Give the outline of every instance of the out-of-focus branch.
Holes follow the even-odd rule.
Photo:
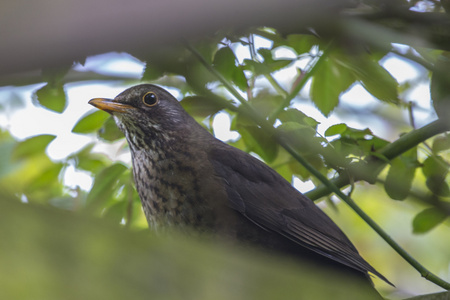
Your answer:
[[[406,8],[389,8],[361,13],[356,9],[351,14],[347,8],[352,5],[350,0],[288,0],[272,1],[246,0],[212,0],[208,1],[196,0],[149,1],[141,0],[126,3],[120,0],[68,1],[56,2],[48,0],[38,0],[34,1],[18,0],[3,2],[0,7],[0,32],[2,39],[0,46],[0,76],[4,75],[57,66],[83,60],[86,56],[113,51],[125,51],[136,56],[144,54],[148,57],[152,51],[168,45],[178,43],[183,39],[190,40],[211,35],[221,30],[240,30],[251,27],[266,26],[275,28],[284,34],[301,32],[310,27],[315,28],[324,36],[352,36],[363,39],[368,36],[381,36],[375,34],[367,33],[365,25],[384,33],[382,40],[388,43],[402,43],[414,46],[433,46],[438,49],[450,50],[450,18],[448,14],[410,11]]]
[[[58,66],[80,60],[87,56],[112,51],[125,51],[136,56],[143,54],[148,55],[152,51],[168,44],[179,43],[183,38],[189,40],[214,34],[219,30],[230,29],[238,30],[254,26],[269,26],[282,29],[287,28],[299,28],[313,25],[318,20],[333,20],[341,9],[347,5],[348,0],[288,0],[270,1],[248,0],[186,0],[158,1],[136,0],[125,2],[120,0],[66,1],[35,0],[3,1],[0,7],[0,34],[2,38],[0,46],[0,75]]]

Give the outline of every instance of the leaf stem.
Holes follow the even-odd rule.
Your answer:
[[[282,95],[284,97],[286,97],[288,93],[284,90],[281,86],[271,74],[270,73],[268,74],[264,74],[265,77],[278,93]],[[249,43],[248,43],[251,59],[259,63],[260,62],[257,58],[257,54],[255,49],[254,40],[254,35],[252,32],[249,36]]]
[[[284,98],[288,97],[288,94],[278,82],[271,74],[265,74],[264,76],[279,94],[281,94]]]

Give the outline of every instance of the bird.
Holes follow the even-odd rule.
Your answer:
[[[140,84],[127,89],[113,99],[93,98],[88,103],[111,114],[120,130],[124,133],[131,152],[134,181],[150,228],[186,228],[219,236],[224,239],[263,248],[275,252],[310,260],[319,265],[341,270],[371,282],[371,273],[392,286],[391,282],[361,257],[356,248],[342,231],[325,213],[274,170],[257,158],[216,138],[187,113],[176,98],[163,88],[153,84]]]

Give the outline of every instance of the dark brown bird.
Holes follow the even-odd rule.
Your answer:
[[[172,95],[156,85],[144,84],[127,89],[112,100],[98,98],[88,101],[92,105],[113,115],[118,126],[124,133],[131,149],[134,177],[136,185],[150,227],[178,226],[178,228],[191,227],[201,231],[206,231],[233,240],[244,241],[311,260],[321,265],[332,266],[368,277],[368,272],[373,273],[388,283],[390,282],[361,257],[354,246],[336,224],[309,199],[299,192],[275,171],[257,159],[242,151],[218,140],[192,118]]]

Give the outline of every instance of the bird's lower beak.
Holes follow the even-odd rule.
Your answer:
[[[100,98],[93,98],[95,99],[91,99],[88,103],[99,109],[103,110],[109,113],[118,112],[120,113],[128,111],[134,108],[134,107],[129,105],[116,102],[110,99]]]

